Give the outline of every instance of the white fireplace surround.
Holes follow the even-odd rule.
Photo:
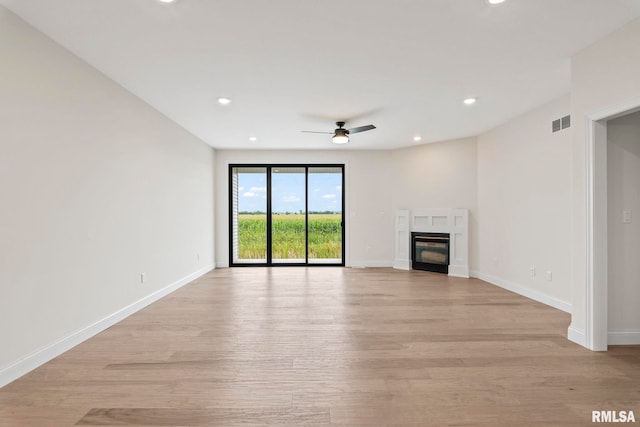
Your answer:
[[[445,208],[443,209],[423,209],[413,210],[403,209],[397,210],[395,217],[395,236],[394,269],[411,270],[411,232],[420,232],[448,233],[450,237],[450,255],[449,276],[469,278],[469,209],[457,208]]]

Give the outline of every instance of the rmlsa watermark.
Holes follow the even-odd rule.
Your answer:
[[[592,423],[636,423],[635,415],[633,411],[626,411],[604,410],[593,410],[592,413]]]

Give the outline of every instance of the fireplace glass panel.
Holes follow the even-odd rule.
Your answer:
[[[432,242],[416,241],[416,250],[417,260],[425,263],[440,264],[447,264],[448,246],[447,242]]]

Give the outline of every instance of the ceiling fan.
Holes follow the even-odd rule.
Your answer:
[[[345,144],[349,142],[349,135],[351,134],[363,132],[375,129],[377,128],[373,125],[369,125],[357,127],[349,129],[344,128],[346,122],[342,121],[337,121],[336,124],[339,127],[333,131],[335,132],[327,132],[305,131],[301,131],[307,133],[312,133],[333,134],[332,142],[336,144]]]

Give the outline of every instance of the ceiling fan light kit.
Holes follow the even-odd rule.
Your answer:
[[[347,134],[343,132],[344,133],[336,133],[332,138],[332,142],[335,144],[345,144],[349,142],[349,138]]]

